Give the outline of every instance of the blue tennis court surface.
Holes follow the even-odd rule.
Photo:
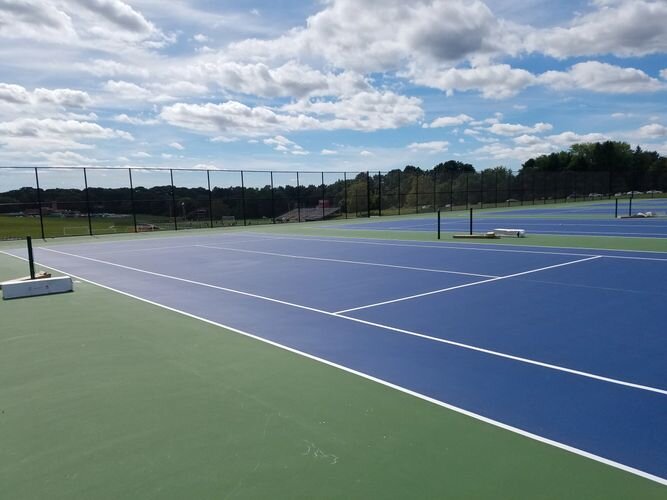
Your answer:
[[[36,248],[37,262],[121,292],[253,335],[430,398],[476,417],[667,484],[667,338],[664,319],[667,300],[667,253],[475,245],[471,244],[384,241],[368,239],[286,236],[257,233],[214,234],[70,244]],[[10,253],[24,257],[22,249]]]

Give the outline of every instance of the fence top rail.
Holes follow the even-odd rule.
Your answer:
[[[21,169],[26,170],[59,170],[64,171],[89,170],[104,170],[125,171],[129,170],[136,171],[172,171],[209,172],[253,173],[296,174],[296,173],[303,174],[351,174],[356,175],[369,173],[374,174],[378,173],[385,174],[391,171],[372,170],[370,171],[350,171],[294,170],[266,170],[244,169],[212,169],[155,167],[127,167],[95,166],[14,166],[0,165],[0,169],[15,170]]]

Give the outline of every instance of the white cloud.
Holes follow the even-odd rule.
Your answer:
[[[224,132],[228,136],[268,135],[278,132],[286,132],[304,130],[338,130],[342,129],[370,131],[396,128],[417,122],[422,117],[421,102],[418,98],[400,96],[390,92],[379,93],[363,92],[350,97],[332,101],[316,101],[306,100],[286,105],[276,110],[264,106],[250,107],[237,101],[228,101],[224,103],[191,104],[179,103],[163,108],[160,117],[172,125],[206,133]]]
[[[579,134],[571,131],[567,131],[560,134],[548,136],[545,138],[559,148],[568,148],[577,143],[598,142],[608,141],[609,137],[600,133]]]
[[[94,164],[98,162],[96,159],[87,157],[71,151],[56,151],[58,152],[46,153],[40,153],[39,156],[47,160],[47,163],[52,166],[71,165],[81,165]]]
[[[520,41],[507,24],[496,19],[486,5],[478,0],[417,0],[407,3],[401,0],[391,0],[360,2],[353,0],[328,1],[323,10],[308,18],[304,28],[296,28],[273,40],[247,40],[230,46],[230,57],[271,59],[320,57],[337,67],[363,72],[394,70],[400,68],[405,62],[416,59],[451,64],[464,60],[518,49]]]
[[[322,149],[320,154],[325,156],[330,155],[337,155],[338,153],[337,151],[328,149]]]
[[[267,97],[288,97],[303,98],[309,96],[335,96],[352,94],[362,90],[369,90],[370,86],[360,74],[349,71],[337,73],[320,71],[295,61],[289,61],[277,67],[271,67],[263,63],[242,63],[217,58],[204,58],[186,68],[185,72],[191,81],[207,85],[213,85],[225,90],[251,95]]]
[[[596,92],[615,93],[625,93],[652,92],[667,89],[666,85],[658,80],[651,77],[642,71],[634,68],[624,68],[596,61],[589,61],[573,65],[567,72],[555,71],[549,71],[539,76],[539,81],[558,90],[584,89]]]
[[[10,104],[31,105],[50,104],[63,107],[78,108],[84,108],[92,104],[92,100],[88,93],[79,90],[75,90],[66,88],[62,89],[54,89],[38,88],[31,92],[19,85],[0,83],[0,100]]]
[[[123,123],[127,124],[140,126],[143,125],[155,125],[159,123],[159,121],[155,119],[150,118],[146,119],[139,117],[131,117],[123,113],[124,114],[114,115],[113,120],[119,123]]]
[[[75,67],[98,77],[127,77],[145,79],[150,76],[149,70],[132,64],[126,64],[111,60],[100,59],[96,59],[90,62],[76,64]]]
[[[623,57],[640,56],[667,51],[667,38],[664,33],[667,23],[667,4],[663,1],[623,0],[614,2],[599,1],[595,2],[598,8],[592,12],[578,16],[566,27],[558,27],[542,30],[535,30],[526,37],[525,45],[528,51],[535,51],[559,58],[603,54],[612,54]]]
[[[185,149],[180,143],[176,142],[173,142],[169,144],[170,147],[178,150],[181,151]]]
[[[193,40],[200,43],[205,43],[211,40],[210,39],[208,36],[207,36],[203,34],[199,33],[200,34],[196,34],[193,36]]]
[[[45,42],[54,44],[88,48],[100,51],[114,52],[133,45],[151,47],[159,47],[174,40],[170,37],[165,35],[150,22],[138,11],[120,0],[73,0],[66,2],[47,0],[3,0],[0,12],[0,37]]]
[[[511,136],[522,134],[545,133],[553,128],[551,124],[539,122],[532,126],[533,127],[519,124],[501,123],[495,123],[488,128],[488,131],[496,135]]]
[[[467,91],[476,90],[481,92],[483,97],[491,99],[502,99],[510,97],[527,87],[533,85],[537,82],[536,77],[526,70],[513,68],[505,64],[473,67],[464,69],[452,68],[441,70],[431,67],[413,67],[407,74],[418,84],[442,90],[451,96],[456,91]]]
[[[278,135],[270,138],[263,140],[263,143],[267,145],[272,146],[274,150],[285,153],[290,153],[294,155],[305,155],[310,154],[301,147],[301,146],[297,144],[283,136]]]
[[[362,150],[359,154],[364,157],[370,157],[375,156],[374,153],[371,152],[367,150]]]
[[[465,114],[460,114],[456,116],[446,116],[440,117],[436,119],[429,125],[425,123],[425,128],[437,128],[455,126],[461,125],[469,122],[473,120],[473,118]]]
[[[8,148],[18,150],[36,150],[40,151],[58,149],[89,149],[91,146],[77,142],[81,140],[118,139],[133,140],[132,136],[126,132],[102,127],[95,123],[70,120],[24,118],[6,122],[0,122],[0,145],[5,144]]]
[[[103,87],[106,91],[112,94],[115,99],[128,100],[148,100],[153,97],[150,91],[131,82],[108,80]]]
[[[667,80],[667,69],[664,69],[660,71],[660,76],[662,79]]]
[[[441,152],[447,151],[449,143],[446,141],[429,141],[431,142],[412,143],[407,146],[411,151],[420,152],[425,152],[433,154]]]
[[[667,136],[667,127],[660,124],[654,123],[652,124],[646,125],[640,128],[638,132],[639,136],[645,138],[656,138],[663,137]]]

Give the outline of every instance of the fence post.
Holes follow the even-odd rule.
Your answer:
[[[92,228],[91,213],[89,190],[87,179],[87,171],[85,167],[83,169],[86,200],[87,211],[87,215],[89,231],[89,235],[92,236],[93,234]]]
[[[434,213],[437,209],[436,196],[437,192],[436,188],[437,176],[437,172],[434,168],[433,173],[433,202],[432,200],[433,206]]]
[[[171,187],[172,206],[173,214],[174,230],[178,230],[177,217],[177,211],[175,195],[175,190],[173,178],[173,169],[170,169]]]
[[[348,217],[348,209],[349,211],[348,202],[348,198],[347,181],[346,172],[343,172],[344,176],[344,195],[345,215],[345,219],[349,218]]]
[[[496,170],[495,173],[495,190],[494,203],[496,209],[498,206],[498,170]]]
[[[243,223],[245,227],[247,225],[246,208],[245,197],[244,174],[243,170],[240,171],[241,183],[241,204]]]
[[[401,215],[401,170],[398,170],[398,215]]]
[[[297,170],[296,174],[297,184],[297,206],[298,222],[301,222],[301,211],[300,190],[299,173]]]
[[[324,173],[322,170],[321,175],[321,179],[322,199],[322,219],[324,220],[326,215],[325,204],[325,195],[326,197],[324,178]]]
[[[419,172],[417,172],[415,177],[416,181],[416,206],[415,206],[417,215],[419,212]]]
[[[466,184],[466,210],[469,206],[469,173],[466,172],[465,174]]]
[[[480,208],[484,209],[484,171],[480,171],[480,187],[479,191],[480,195]]]
[[[210,172],[208,169],[206,170],[207,176],[208,195],[209,201],[209,213],[210,227],[213,228],[214,226],[213,213],[212,198],[212,194],[210,178]]]
[[[132,169],[128,168],[129,179],[130,187],[130,195],[132,215],[133,218],[134,232],[137,233],[137,222],[135,205],[134,194],[133,182],[132,173]]]
[[[370,218],[371,216],[371,199],[370,194],[371,196],[370,178],[369,171],[366,171],[367,189],[367,217]]]
[[[381,218],[382,214],[382,176],[381,171],[378,171],[378,195],[379,193],[378,201],[379,199],[378,206],[378,213]]]
[[[439,208],[437,211],[437,239],[440,240],[441,238],[441,212]]]
[[[473,233],[473,210],[472,206],[469,210],[469,234],[472,235]]]
[[[454,173],[452,170],[450,173],[450,211],[453,211],[454,200],[453,199],[453,193]]]
[[[270,172],[271,190],[271,211],[273,224],[277,223],[276,222],[275,213],[275,199],[274,188],[273,171]]]
[[[40,188],[39,182],[38,169],[36,168],[33,170],[35,171],[36,187],[37,201],[39,213],[40,225],[41,233],[41,237],[44,241],[45,237],[42,206]]]

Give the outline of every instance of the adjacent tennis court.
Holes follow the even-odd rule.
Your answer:
[[[642,478],[639,488],[663,495],[667,477],[667,384],[664,309],[667,292],[667,257],[665,253],[406,241],[295,235],[263,230],[204,233],[39,245],[35,259],[44,266],[164,309],[164,314],[181,313],[191,322],[217,326],[280,347],[407,394],[444,414],[464,415],[466,420],[564,452],[572,460],[605,465],[604,470],[621,471],[625,482],[631,476]],[[332,465],[344,460],[336,444],[324,451],[309,438],[302,450]],[[25,258],[24,249],[5,249],[5,254]],[[445,427],[434,441],[451,434]],[[251,357],[247,362],[249,371],[257,364]],[[298,377],[292,392],[301,393]],[[94,342],[95,319],[88,340]],[[337,496],[335,488],[321,496]],[[347,390],[333,385],[330,391]],[[405,422],[407,436],[412,422]],[[132,317],[138,325],[145,319]]]
[[[522,228],[529,234],[549,234],[554,235],[659,238],[667,238],[667,199],[641,199],[635,200],[623,199],[588,203],[533,206],[524,208],[520,207],[478,210],[473,209],[473,217],[472,226],[475,232],[483,232],[492,231],[497,228]],[[415,231],[434,232],[437,228],[437,220],[434,214],[415,218],[399,218],[391,220],[383,220],[357,221],[337,226],[336,229],[389,231]],[[455,233],[461,233],[470,231],[470,217],[466,211],[450,211],[442,209],[441,231]]]

